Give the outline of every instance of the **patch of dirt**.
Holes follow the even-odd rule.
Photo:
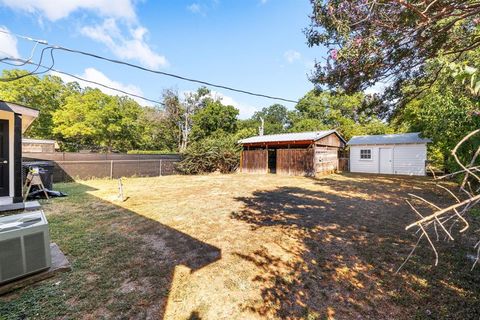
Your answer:
[[[91,310],[91,312],[87,314],[84,315],[83,319],[86,320],[108,319],[111,319],[113,316],[111,312],[105,307],[101,307],[94,310]]]
[[[119,291],[122,293],[133,293],[131,292],[145,293],[149,292],[151,289],[151,287],[149,279],[145,278],[140,278],[142,279],[132,280],[125,280],[120,286]]]
[[[170,252],[165,240],[164,241],[163,237],[156,234],[143,234],[142,237],[143,241],[147,244],[145,249],[152,249],[158,252],[162,253],[162,255],[167,256],[168,256]]]

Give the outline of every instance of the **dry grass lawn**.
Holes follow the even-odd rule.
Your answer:
[[[476,319],[480,318],[480,269],[470,272],[471,262],[465,258],[475,240],[473,232],[480,224],[474,220],[471,231],[452,242],[439,244],[441,259],[438,267],[432,267],[433,255],[425,243],[399,275],[394,273],[417,239],[403,227],[415,218],[405,202],[409,191],[440,203],[447,201],[446,194],[435,190],[428,178],[380,177],[361,175],[333,175],[319,179],[270,175],[238,175],[181,176],[124,179],[125,202],[116,202],[117,181],[97,180],[55,185],[57,189],[68,192],[70,197],[50,201],[43,206],[50,220],[52,237],[66,253],[73,264],[73,271],[31,288],[20,290],[0,298],[0,319],[101,319],[261,319],[413,319]]]

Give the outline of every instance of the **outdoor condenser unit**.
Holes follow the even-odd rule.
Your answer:
[[[0,284],[33,273],[49,268],[51,265],[50,240],[48,225],[46,218],[42,210],[8,216],[0,217]]]

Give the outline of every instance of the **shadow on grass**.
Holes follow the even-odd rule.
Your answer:
[[[467,319],[480,318],[480,280],[479,271],[469,272],[470,262],[465,258],[469,238],[461,237],[454,242],[439,243],[438,247],[442,254],[439,267],[432,267],[433,255],[425,243],[418,250],[415,256],[398,275],[393,274],[408,253],[417,238],[403,229],[414,217],[403,199],[409,191],[441,201],[426,185],[423,179],[382,178],[360,177],[348,175],[341,179],[319,179],[315,183],[324,187],[325,193],[294,187],[282,187],[269,191],[257,191],[250,197],[237,198],[244,203],[244,209],[232,214],[232,218],[248,222],[254,229],[269,228],[280,228],[284,234],[297,240],[297,245],[282,248],[283,255],[265,248],[248,254],[236,253],[241,257],[256,266],[260,273],[253,279],[262,285],[262,302],[244,307],[262,316],[285,318],[352,318],[391,319],[430,318],[435,319],[449,317]]]
[[[170,293],[175,268],[180,265],[186,266],[193,272],[222,258],[220,249],[172,228],[89,194],[93,189],[81,184],[57,184],[58,189],[69,193],[69,198],[51,200],[43,205],[49,221],[52,240],[58,244],[72,263],[73,271],[37,285],[0,297],[0,319],[52,319],[57,318],[86,319],[119,318],[126,319],[162,319],[165,313]],[[196,319],[194,311],[191,319]]]

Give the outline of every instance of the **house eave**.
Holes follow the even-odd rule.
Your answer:
[[[35,109],[14,103],[10,102],[2,101],[0,99],[0,110],[8,112],[10,112],[21,115],[22,119],[22,133],[24,133],[35,119],[39,116],[39,111]]]

